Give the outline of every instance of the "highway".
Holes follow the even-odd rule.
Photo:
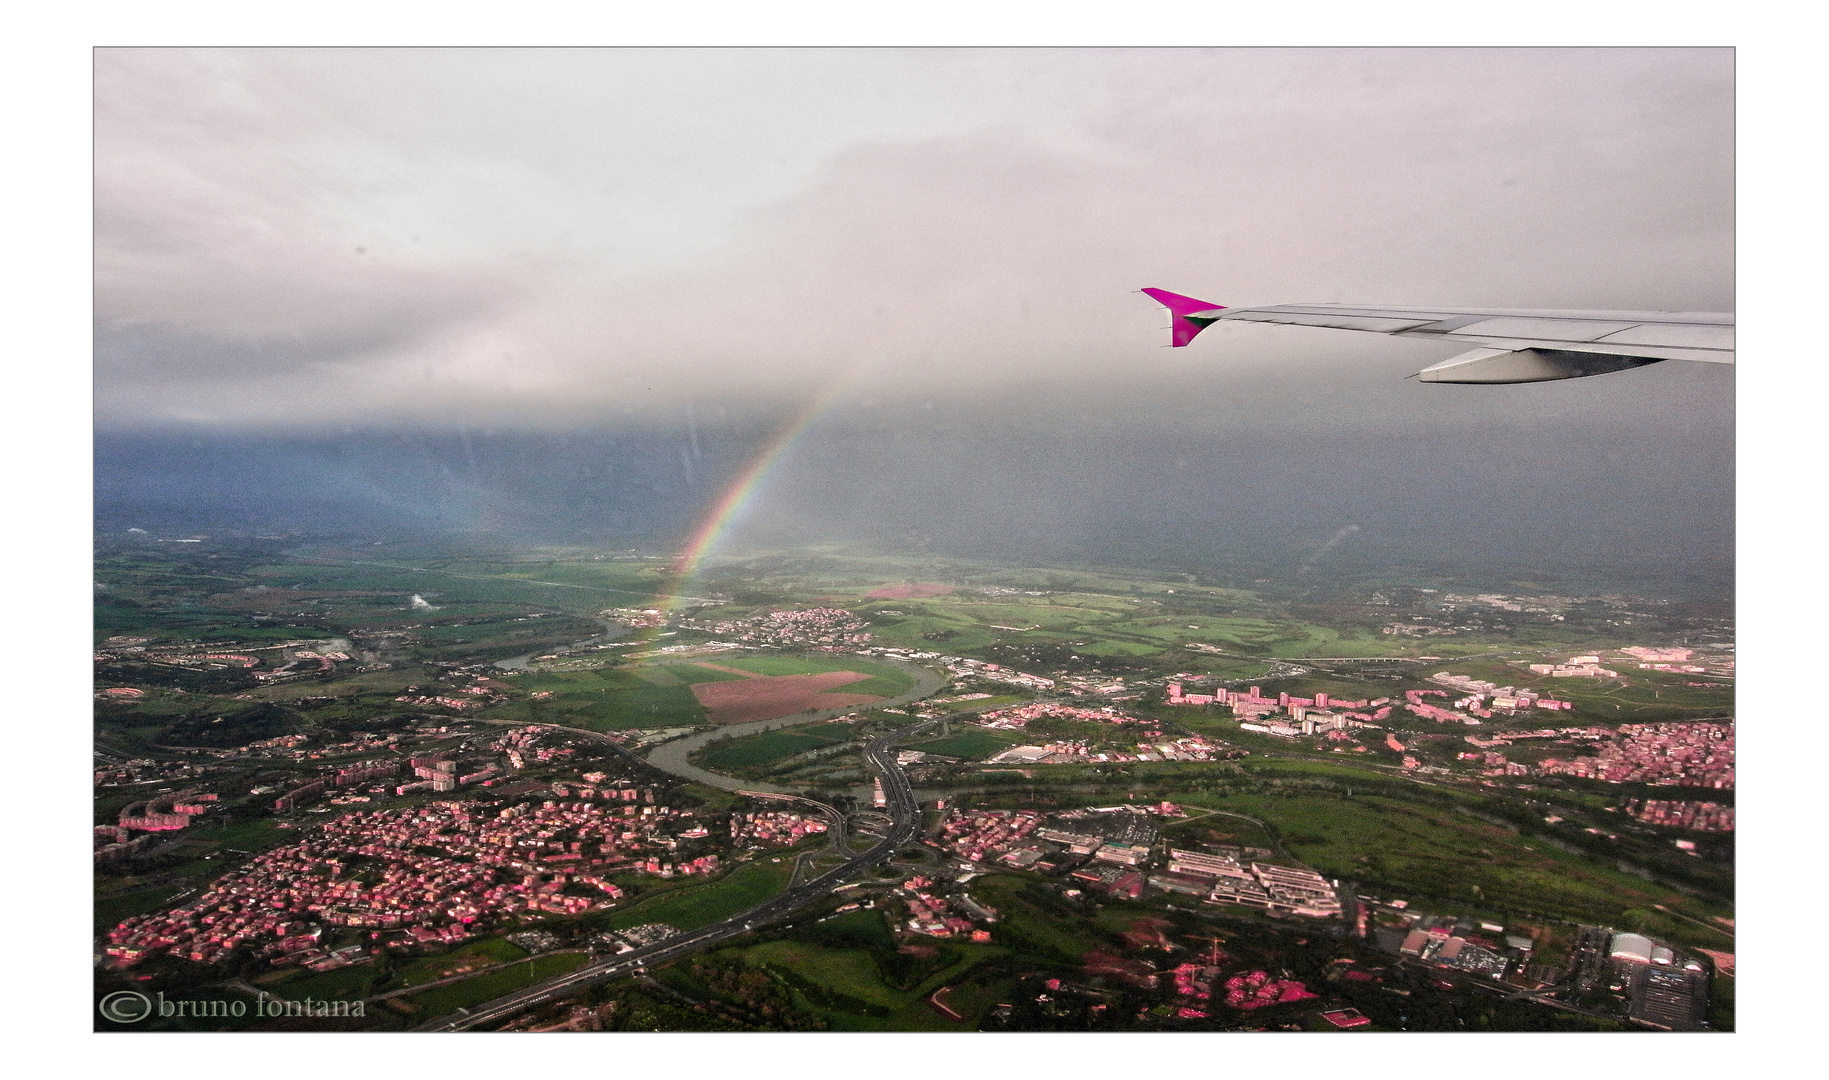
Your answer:
[[[594,984],[625,976],[709,947],[779,919],[890,858],[896,850],[911,840],[920,827],[920,810],[907,776],[895,761],[894,745],[937,721],[924,721],[874,739],[863,750],[868,765],[882,780],[891,827],[878,843],[837,867],[726,920],[680,934],[647,947],[613,957],[420,1026],[420,1031],[460,1031],[499,1023],[532,1008],[578,992]]]

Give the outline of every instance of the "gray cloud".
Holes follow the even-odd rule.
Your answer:
[[[855,395],[1022,395],[1043,383],[1173,392],[1190,379],[1264,377],[1343,425],[1360,414],[1325,385],[1355,372],[1393,379],[1443,356],[1418,345],[1288,329],[1221,325],[1188,350],[1165,352],[1157,308],[1131,290],[1155,284],[1230,303],[1332,300],[1513,306],[1732,309],[1732,68],[1728,50],[956,50],[946,51],[104,50],[98,57],[97,172],[98,405],[105,426],[178,422],[276,427],[361,422],[571,424],[603,417],[673,418],[684,400],[784,407],[845,376]],[[1270,389],[1265,409],[1301,412]]]

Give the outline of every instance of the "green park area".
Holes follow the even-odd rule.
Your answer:
[[[972,895],[999,911],[999,922],[992,927],[993,941],[1026,954],[1071,967],[1077,967],[1080,959],[1088,950],[1110,944],[1109,936],[1101,933],[1062,899],[1057,889],[1051,889],[1034,879],[1005,874],[992,876],[972,883]]]
[[[776,974],[793,989],[800,1003],[826,1020],[835,1030],[942,1031],[975,1030],[979,1016],[996,1000],[995,988],[1007,985],[1007,980],[996,976],[990,988],[980,982],[974,969],[1004,951],[994,946],[953,943],[932,949],[936,956],[924,957],[903,990],[888,980],[876,953],[854,948],[838,948],[794,941],[773,941],[746,950],[744,961]],[[965,1019],[956,1021],[938,1011],[926,999],[946,987],[945,1003]]]
[[[945,941],[899,948],[881,912],[866,909],[835,915],[753,946],[724,949],[667,969],[659,978],[686,996],[704,1001],[718,996],[706,973],[732,965],[763,972],[792,994],[794,1005],[821,1018],[832,1030],[954,1031],[975,1029],[979,1018],[1008,986],[1008,975],[985,967],[1008,951],[995,945]],[[956,1022],[929,1003],[929,997],[944,988],[942,1001],[965,1019]]]

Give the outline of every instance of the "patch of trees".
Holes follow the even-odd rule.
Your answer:
[[[160,737],[169,744],[182,746],[235,747],[257,741],[300,732],[299,717],[293,710],[271,703],[260,703],[227,713],[213,716],[197,712],[190,713],[168,725]]]
[[[260,685],[253,675],[240,668],[201,670],[151,663],[115,662],[99,666],[96,670],[97,682],[112,684],[167,687],[194,693],[217,694],[236,692]]]

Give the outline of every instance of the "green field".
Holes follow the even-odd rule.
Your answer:
[[[793,875],[792,861],[784,858],[779,862],[763,859],[744,865],[713,881],[683,886],[645,898],[608,914],[602,922],[611,929],[621,929],[652,923],[664,923],[681,930],[695,929],[740,913],[781,891]]]
[[[309,998],[329,1000],[354,1000],[368,996],[372,991],[369,985],[380,977],[380,970],[372,962],[344,967],[320,973],[306,972],[267,987],[277,996],[298,1000]]]
[[[191,831],[192,838],[217,842],[224,847],[256,853],[276,844],[292,839],[296,834],[295,830],[282,829],[273,819],[259,818],[222,825],[214,824],[207,817]]]
[[[1155,655],[1161,652],[1162,648],[1141,643],[1107,638],[1093,643],[1076,647],[1079,654],[1106,657],[1138,657]]]
[[[385,986],[385,990],[396,990],[437,980],[461,966],[481,967],[523,959],[528,955],[526,951],[501,938],[492,938],[477,942],[463,944],[451,952],[433,956],[414,958],[398,968]]]
[[[164,907],[179,894],[191,887],[186,882],[121,888],[114,882],[98,881],[92,913],[94,927],[97,933],[114,927],[127,918],[156,911]]]
[[[672,671],[668,668],[605,668],[590,670],[558,672],[528,672],[515,679],[515,686],[529,692],[550,691],[553,697],[543,700],[519,699],[482,711],[479,715],[491,719],[538,723],[551,723],[604,730],[627,728],[694,726],[705,722],[705,711],[683,680],[675,680],[672,685],[660,685],[644,675],[652,671]]]
[[[930,753],[972,760],[980,759],[1017,744],[1019,737],[998,732],[980,730],[964,732],[929,742],[911,744],[910,748]]]
[[[707,716],[691,689],[697,683],[742,680],[744,675],[704,667],[692,662],[671,661],[560,671],[530,671],[515,678],[515,686],[529,692],[551,692],[551,697],[540,701],[522,698],[482,711],[483,718],[531,723],[552,723],[602,730],[700,725]],[[895,666],[861,658],[806,658],[791,656],[717,657],[705,662],[766,676],[806,674],[833,671],[854,671],[871,677],[839,688],[844,692],[891,697],[907,691],[914,679]]]
[[[611,606],[639,605],[654,598],[658,577],[630,564],[598,561],[476,562],[432,557],[412,562],[421,570],[384,558],[369,562],[352,560],[329,563],[294,561],[254,569],[253,574],[314,589],[359,590],[409,589],[425,595],[437,606],[465,604],[534,605],[584,613]]]
[[[896,942],[882,913],[874,910],[862,909],[829,916],[816,924],[820,937],[829,940],[854,943],[863,947],[888,949],[895,947]]]
[[[828,948],[794,941],[779,940],[761,944],[745,951],[745,958],[754,963],[785,967],[848,996],[876,1004],[895,1007],[903,1004],[903,997],[883,984],[869,954],[861,950]]]
[[[849,725],[840,725],[846,730],[825,736],[808,731],[777,731],[714,743],[699,754],[697,760],[705,768],[715,770],[758,766],[788,758],[798,754],[847,741],[851,735]]]
[[[789,656],[749,656],[717,661],[720,665],[767,676],[801,675],[837,671],[849,671],[872,676],[868,680],[847,684],[835,689],[839,692],[892,697],[906,692],[913,684],[913,677],[894,665],[859,657],[816,658]]]
[[[112,927],[128,917],[157,911],[178,895],[223,872],[228,863],[220,854],[228,849],[256,853],[291,839],[293,835],[270,819],[255,819],[224,824],[207,818],[192,829],[174,853],[190,858],[165,872],[177,876],[159,884],[142,884],[132,878],[97,877],[93,913],[96,930]],[[215,854],[216,858],[204,859],[204,854]]]
[[[980,713],[1030,701],[1030,696],[1018,693],[996,694],[986,698],[948,702],[943,699],[936,699],[928,703],[937,708],[952,710],[959,710]]]
[[[1575,703],[1574,713],[1542,714],[1518,718],[1528,726],[1538,726],[1541,715],[1558,715],[1578,722],[1641,723],[1732,715],[1735,699],[1733,684],[1689,686],[1690,682],[1705,681],[1694,675],[1638,669],[1636,661],[1608,658],[1599,666],[1620,672],[1622,679],[1581,677],[1553,678],[1529,671],[1528,664],[1541,661],[1534,655],[1514,664],[1499,660],[1447,661],[1418,670],[1419,679],[1443,670],[1500,684],[1531,688],[1549,696]]]
[[[1183,807],[1228,810],[1264,820],[1277,830],[1284,849],[1326,876],[1358,881],[1367,892],[1407,899],[1428,910],[1529,914],[1604,925],[1647,927],[1645,933],[1720,948],[1720,938],[1654,911],[1654,903],[1704,922],[1713,914],[1731,918],[1733,912],[1530,839],[1450,808],[1378,796],[1345,796],[1321,791],[1291,791],[1284,793],[1191,798]],[[1211,820],[1176,827],[1183,832],[1212,822],[1216,828],[1231,828],[1223,819]]]
[[[472,1007],[526,986],[573,971],[587,962],[589,957],[581,952],[543,955],[452,984],[432,988],[422,993],[408,996],[405,1000],[420,1011],[415,1020],[429,1019],[461,1008]]]
[[[1209,588],[1180,590],[1172,597],[1162,589],[1108,575],[1079,575],[1075,587],[1033,602],[1001,603],[964,594],[899,601],[860,602],[854,608],[871,616],[873,634],[886,644],[926,648],[941,640],[948,651],[974,652],[994,645],[1066,647],[1081,655],[1117,659],[1155,657],[1190,642],[1274,656],[1386,654],[1392,649],[1389,641],[1362,629],[1345,630],[1321,624],[1240,614],[1213,614],[1214,606],[1229,607],[1253,600],[1249,593]],[[1111,588],[1112,594],[1086,590],[1094,581]]]
[[[991,1003],[988,995],[963,994],[948,1000],[967,1020],[963,1023],[951,1021],[926,1004],[926,997],[941,988],[969,981],[973,970],[988,960],[1004,955],[1007,950],[991,945],[948,942],[939,949],[936,959],[911,968],[912,983],[893,987],[885,977],[883,948],[838,947],[799,940],[774,940],[741,951],[745,963],[782,974],[803,1006],[825,1018],[837,1030],[942,1031],[973,1030],[982,1008]]]
[[[1038,888],[1033,880],[1007,875],[994,875],[971,883],[971,894],[999,911],[999,922],[992,927],[993,941],[1058,962],[1076,965],[1086,950],[1108,944],[1106,936],[1090,932],[1082,919],[1064,918],[1057,899],[1044,900],[1033,891]]]

